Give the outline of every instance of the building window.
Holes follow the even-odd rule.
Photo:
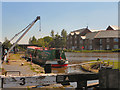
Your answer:
[[[72,46],[72,50],[75,50],[75,48],[76,47]]]
[[[100,39],[100,44],[102,44],[102,39]]]
[[[118,45],[114,45],[114,49],[118,49]]]
[[[114,42],[118,42],[118,38],[114,38]]]
[[[70,37],[67,37],[67,41],[69,38]]]
[[[83,44],[83,42],[84,41],[80,40],[80,44]]]
[[[92,50],[92,45],[91,46],[90,44],[89,49]]]
[[[77,42],[78,41],[75,41],[75,45]]]
[[[110,44],[109,46],[108,44],[106,49],[110,49]]]
[[[75,49],[77,49],[77,46],[75,46]]]
[[[107,37],[106,42],[110,42],[110,39],[108,38]]]
[[[90,44],[92,44],[92,40],[90,40]]]
[[[102,50],[102,45],[100,45],[100,50]]]
[[[75,37],[76,38],[77,38],[76,34]]]
[[[87,49],[87,45],[86,44],[85,49]]]

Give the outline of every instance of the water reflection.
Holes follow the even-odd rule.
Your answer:
[[[52,68],[52,73],[67,73],[68,67],[60,67],[58,68]]]
[[[80,72],[85,72],[81,70],[80,65],[74,66],[74,64],[70,64],[72,65],[68,65],[67,67],[56,68],[52,68],[52,73],[67,73]]]

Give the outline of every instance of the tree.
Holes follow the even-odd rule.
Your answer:
[[[49,43],[49,41],[50,43],[53,39],[54,38],[47,36],[43,38],[45,42]]]
[[[62,40],[63,46],[66,47],[66,41],[67,35],[67,31],[63,29],[61,32]]]
[[[55,36],[54,40],[55,44],[56,49],[57,48],[59,48],[63,47],[62,41],[62,37],[57,33]]]
[[[45,43],[43,38],[39,38],[41,39],[38,39],[37,44],[39,47],[44,47]]]
[[[45,45],[44,43],[45,47],[50,47],[51,45],[50,44],[52,43],[49,43],[53,41],[53,38],[48,36],[47,36],[43,38],[44,40]]]
[[[33,37],[29,39],[29,44],[37,45],[37,40],[34,35]]]
[[[8,39],[7,38],[6,36],[5,39],[5,40],[2,45],[4,50],[5,48],[8,49],[12,46],[12,45]]]
[[[54,38],[54,30],[52,30],[51,33],[51,37]]]

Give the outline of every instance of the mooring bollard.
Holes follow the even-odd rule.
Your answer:
[[[77,84],[77,88],[74,90],[87,90],[87,81],[78,81]],[[84,88],[83,89],[83,87],[84,87]]]
[[[3,84],[4,78],[1,78],[1,90],[3,88]]]
[[[51,73],[51,64],[45,64],[44,69],[46,74],[47,73]]]

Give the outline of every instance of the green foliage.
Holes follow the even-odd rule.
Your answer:
[[[63,29],[61,32],[62,40],[63,47],[66,47],[66,43],[67,35],[67,31]]]
[[[37,40],[34,35],[33,37],[29,39],[29,44],[36,45],[40,47],[47,47],[58,48],[62,48],[66,47],[66,42],[67,32],[63,29],[61,33],[61,37],[58,33],[55,35],[54,34],[54,30],[52,30],[50,35],[52,36],[50,37],[51,36],[46,36],[42,38],[40,38]]]
[[[63,51],[68,52],[80,52],[89,53],[87,52],[96,53],[107,53],[116,52],[120,52],[120,49],[116,49],[108,50],[75,50],[67,49]]]
[[[4,48],[10,48],[12,44],[11,44],[9,40],[5,37],[5,41],[3,42],[2,46],[4,46]]]
[[[36,45],[37,45],[37,40],[34,35],[33,37],[29,39],[29,44]]]
[[[49,43],[54,39],[51,37],[47,36],[43,38],[45,42]]]
[[[114,52],[118,52],[118,50],[75,50],[67,49],[63,51],[68,52],[80,52],[89,53],[87,52],[96,53],[109,53]]]
[[[37,44],[38,46],[42,47],[46,44],[45,43],[43,38],[39,38],[41,39],[38,39]]]
[[[52,30],[51,33],[51,37],[54,38],[54,30]]]
[[[120,49],[112,49],[112,52],[120,52]]]

